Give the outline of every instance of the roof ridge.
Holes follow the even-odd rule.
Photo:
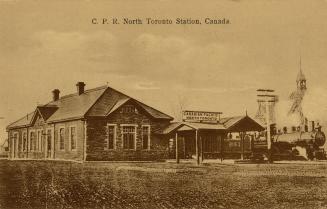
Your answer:
[[[99,90],[107,88],[107,87],[108,86],[104,85],[102,86],[101,86],[90,89],[85,90],[84,93],[88,93],[90,92]],[[79,94],[75,93],[72,93],[65,95],[59,98],[59,100],[62,99],[74,96],[76,95],[76,96]]]

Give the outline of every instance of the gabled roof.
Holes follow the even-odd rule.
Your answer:
[[[183,126],[183,122],[173,122],[168,125],[168,126],[161,130],[161,129],[156,132],[158,134],[168,134],[174,131],[178,128],[182,126]]]
[[[96,102],[102,95],[105,91],[107,88],[107,86],[102,86],[97,88],[86,90],[85,90],[83,94],[79,95],[77,93],[64,96],[59,99],[59,100],[51,102],[44,106],[54,106],[54,105],[58,107],[57,111],[54,112],[47,121],[48,122],[55,122],[65,120],[70,120],[83,118],[85,114]]]
[[[157,132],[155,133],[160,134],[168,134],[173,132],[177,130],[188,130],[186,129],[195,130],[223,130],[227,129],[221,124],[217,123],[207,123],[189,122],[173,122],[170,124],[162,130],[160,130]]]
[[[37,109],[42,117],[45,121],[48,120],[49,117],[56,111],[57,111],[58,107],[56,106],[46,105],[48,106],[38,106]]]
[[[226,130],[231,131],[238,131],[236,132],[245,131],[263,131],[264,129],[264,127],[259,123],[253,119],[246,115],[247,116],[239,116],[233,117],[221,118],[221,120],[219,122],[223,124],[226,129]]]
[[[87,113],[86,116],[107,116],[114,112],[116,110],[127,102],[129,101],[133,101],[139,106],[143,109],[151,116],[154,118],[159,119],[166,119],[170,120],[174,119],[172,117],[157,110],[139,101],[120,92],[112,88],[108,87],[104,94],[100,97],[97,103],[93,105]]]
[[[229,117],[221,118],[219,122],[223,124],[224,124],[224,125],[227,129],[234,125],[241,120],[247,116],[236,116],[234,117]]]
[[[170,116],[147,105],[143,103],[136,100],[135,100],[137,104],[138,104],[147,112],[153,117],[159,119],[166,119],[173,120],[173,117]]]
[[[45,105],[38,106],[35,111],[22,118],[15,122],[11,124],[7,127],[8,129],[25,126],[30,126],[33,122],[34,119],[39,113],[46,122],[51,123],[62,121],[79,119],[84,118],[90,116],[99,116],[104,117],[109,115],[123,105],[128,101],[132,100],[143,109],[152,117],[158,119],[165,119],[172,120],[172,117],[161,112],[138,101],[116,90],[106,86],[102,86],[97,88],[86,90],[80,95],[76,93],[67,95],[62,97],[56,101],[52,101]]]
[[[29,126],[32,120],[33,116],[35,112],[36,111],[34,111],[30,113],[16,121],[8,125],[7,128],[8,129],[16,127],[22,127]]]
[[[115,111],[120,107],[129,101],[130,101],[130,98],[124,98],[119,100],[118,100],[111,109],[106,115],[107,116],[114,112]]]
[[[235,116],[237,117],[233,117],[221,118],[219,122],[220,123],[210,123],[188,122],[176,122],[172,123],[165,128],[160,132],[157,133],[161,134],[168,134],[180,129],[182,127],[189,127],[190,129],[197,130],[217,130],[238,131],[261,131],[265,129],[257,122],[248,116]]]
[[[41,105],[37,106],[36,110],[35,110],[31,120],[30,125],[33,125],[37,118],[37,116],[39,116],[45,121],[59,108],[56,106],[51,105],[47,106],[39,106]]]

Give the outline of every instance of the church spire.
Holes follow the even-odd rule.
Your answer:
[[[301,57],[300,55],[300,60],[299,73],[298,73],[296,81],[297,83],[298,88],[304,90],[302,89],[306,89],[306,79],[303,73],[302,68],[302,64]]]

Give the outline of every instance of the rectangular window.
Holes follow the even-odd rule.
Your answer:
[[[19,136],[21,134],[18,134],[19,141],[18,147],[18,151],[23,151],[23,140],[22,136]]]
[[[126,105],[122,107],[122,113],[132,113],[136,112],[135,107],[132,105]]]
[[[43,150],[42,149],[41,150],[42,146],[41,144],[42,144],[41,140],[42,134],[41,136],[41,131],[40,129],[37,133],[37,150],[39,151]]]
[[[65,129],[64,128],[60,128],[59,131],[59,148],[60,150],[64,150],[64,131]]]
[[[30,151],[35,151],[36,149],[36,141],[35,132],[33,131],[34,132],[30,132]]]
[[[47,150],[48,152],[51,151],[52,147],[52,142],[51,144],[52,138],[52,132],[51,134],[52,130],[50,129],[47,130],[47,136],[46,134],[47,138]]]
[[[27,147],[27,134],[25,131],[23,134],[22,140],[23,138],[23,146],[22,144],[23,148],[22,146],[23,151],[26,151]]]
[[[45,137],[46,133],[45,135],[45,130],[42,130],[41,133],[41,150],[43,151],[45,150],[44,146],[45,148]]]
[[[108,149],[113,149],[115,148],[116,132],[116,125],[109,125],[108,124],[107,129],[108,136],[107,136],[105,148]]]
[[[135,149],[136,130],[136,127],[134,126],[123,126],[122,129],[123,144],[123,148],[126,149]]]
[[[17,132],[16,133],[15,132],[13,136],[14,142],[14,144],[15,148],[14,146],[15,152],[19,151],[19,137]]]
[[[149,151],[150,147],[150,127],[149,125],[145,125],[143,126],[142,127],[142,148],[144,149],[148,149]]]
[[[70,127],[70,149],[72,150],[76,150],[76,142],[77,144],[76,139],[76,127]]]

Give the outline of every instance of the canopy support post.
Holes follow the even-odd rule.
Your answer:
[[[179,163],[179,159],[178,146],[178,133],[177,130],[175,136],[176,150],[176,163],[178,164]]]

